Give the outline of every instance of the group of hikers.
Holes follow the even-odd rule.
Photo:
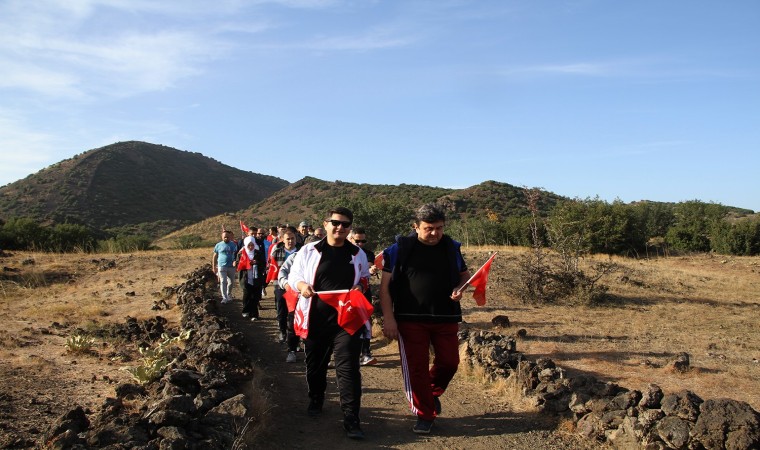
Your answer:
[[[321,227],[313,228],[304,220],[297,228],[285,225],[268,229],[241,226],[247,235],[237,244],[232,232],[224,229],[221,241],[215,245],[212,264],[220,283],[222,303],[232,302],[232,286],[236,273],[242,290],[243,317],[258,321],[261,298],[269,284],[273,284],[279,341],[287,346],[286,362],[297,362],[296,352],[302,341],[305,356],[308,397],[307,415],[321,415],[326,392],[328,367],[335,367],[344,430],[350,439],[364,438],[359,417],[362,391],[360,366],[376,363],[370,349],[372,301],[369,279],[372,275],[381,274],[379,293],[383,335],[398,342],[405,395],[417,419],[412,429],[416,434],[429,434],[435,419],[442,412],[441,397],[458,369],[458,323],[463,320],[459,301],[470,274],[461,252],[461,244],[444,234],[445,211],[437,204],[425,204],[416,210],[412,233],[397,237],[396,242],[382,251],[382,264],[375,264],[374,254],[366,248],[367,238],[365,229],[353,226],[353,212],[338,206],[327,213]],[[345,296],[340,302],[331,300],[336,292]],[[435,355],[430,366],[431,346]]]

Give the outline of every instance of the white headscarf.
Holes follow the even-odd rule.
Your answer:
[[[254,251],[250,251],[248,248],[248,244],[252,242],[254,243],[254,250],[258,250],[258,245],[254,239],[253,236],[247,236],[244,238],[244,242],[243,246],[250,260],[254,260]]]
[[[248,236],[244,238],[243,247],[250,261],[254,260],[254,251],[257,250],[259,249],[258,245],[252,236]],[[247,276],[248,284],[254,284],[254,279],[257,275],[257,265],[252,264],[250,269],[248,271]],[[252,251],[248,249],[248,244],[252,242],[254,243],[254,250]]]

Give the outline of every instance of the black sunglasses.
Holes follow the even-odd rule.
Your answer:
[[[354,241],[356,242],[354,243],[366,243],[367,241],[366,239],[362,240],[358,239]]]
[[[329,220],[329,221],[333,227],[337,227],[342,224],[343,228],[348,228],[352,225],[352,221],[342,221],[333,219]]]

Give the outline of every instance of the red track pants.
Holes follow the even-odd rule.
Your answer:
[[[458,369],[459,360],[458,337],[458,323],[398,322],[399,338],[399,349],[405,394],[410,404],[412,413],[424,420],[432,421],[436,416],[433,397],[441,396]],[[429,359],[431,344],[434,352],[433,364],[431,368]]]

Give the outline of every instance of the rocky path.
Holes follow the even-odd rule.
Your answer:
[[[265,387],[270,394],[271,408],[266,432],[256,444],[262,448],[312,449],[375,448],[414,449],[434,448],[461,449],[587,449],[600,448],[594,444],[557,431],[557,419],[541,414],[512,412],[503,399],[486,391],[485,386],[458,373],[443,398],[443,413],[436,421],[431,436],[418,436],[410,431],[415,419],[411,414],[403,394],[397,347],[395,343],[387,344],[383,341],[373,342],[373,353],[379,364],[363,367],[362,427],[366,435],[364,441],[354,441],[346,438],[342,429],[342,417],[337,396],[334,374],[328,373],[328,390],[323,414],[313,418],[306,414],[307,403],[304,355],[298,352],[298,363],[285,363],[286,347],[276,342],[277,331],[271,287],[262,303],[265,309],[261,313],[261,320],[253,323],[241,317],[241,305],[238,301],[221,307],[234,329],[245,333],[257,368],[257,382]]]

